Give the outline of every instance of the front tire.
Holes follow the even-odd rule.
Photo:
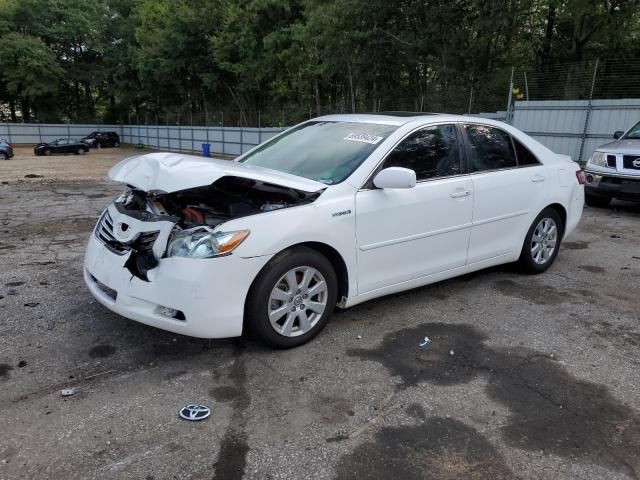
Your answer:
[[[535,219],[527,233],[518,263],[524,272],[534,274],[538,274],[547,270],[553,263],[557,255],[564,231],[564,225],[560,216],[556,210],[552,208],[545,208]]]
[[[4,152],[0,152],[0,161],[8,160],[8,156]]]
[[[598,208],[603,208],[608,207],[612,199],[610,197],[603,196],[588,194],[590,193],[585,193],[585,202],[588,206]]]
[[[43,153],[46,156],[50,156],[52,154],[52,150],[50,149],[45,149]]]
[[[280,253],[267,264],[256,278],[249,292],[246,305],[245,316],[249,330],[257,336],[260,341],[275,348],[291,348],[304,344],[313,338],[324,328],[332,314],[337,300],[337,277],[331,262],[317,251],[306,247],[299,247]]]

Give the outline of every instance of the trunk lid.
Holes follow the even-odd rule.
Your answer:
[[[108,173],[109,178],[117,182],[124,183],[146,192],[158,192],[171,193],[183,190],[210,185],[223,177],[239,177],[277,185],[307,192],[317,192],[326,188],[325,184],[294,175],[261,167],[248,165],[231,161],[169,152],[156,152],[127,158],[111,168]]]

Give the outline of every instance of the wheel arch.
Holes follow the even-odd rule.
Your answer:
[[[349,291],[349,277],[347,265],[342,256],[335,248],[325,243],[312,241],[307,241],[294,244],[287,247],[276,254],[273,258],[284,254],[289,251],[299,247],[304,247],[312,249],[324,256],[330,261],[335,271],[338,281],[338,302],[341,302],[343,297],[348,297]],[[257,279],[264,270],[270,263],[269,261],[258,273],[253,280],[246,296],[244,308],[245,312],[252,290]],[[243,330],[245,329],[246,323],[246,313],[243,323]]]
[[[566,230],[567,220],[567,212],[564,206],[558,203],[553,203],[551,204],[546,206],[545,208],[550,208],[556,211],[560,217],[562,221],[563,237]]]
[[[349,291],[349,276],[347,266],[341,254],[334,248],[326,243],[318,242],[302,242],[288,248],[295,248],[301,246],[313,249],[325,256],[331,263],[338,278],[338,302],[340,302],[343,297],[348,297]]]

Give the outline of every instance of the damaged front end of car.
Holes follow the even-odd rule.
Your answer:
[[[297,188],[299,183],[305,184],[295,179],[277,184],[269,182],[269,173],[259,169],[253,176],[250,169],[229,165],[234,162],[214,163],[215,175],[209,168],[199,176],[194,175],[193,184],[199,184],[204,181],[214,180],[208,184],[185,188],[185,178],[180,178],[177,186],[180,190],[167,192],[161,188],[152,188],[154,183],[147,180],[155,176],[158,186],[171,190],[172,185],[167,185],[167,166],[171,170],[189,168],[202,161],[195,156],[193,161],[185,156],[174,154],[184,161],[176,162],[170,157],[153,154],[131,159],[140,165],[140,158],[157,156],[155,164],[147,158],[142,160],[145,169],[131,169],[129,164],[127,177],[121,178],[123,165],[117,165],[110,173],[111,178],[119,181],[127,180],[128,190],[103,212],[94,230],[94,236],[112,252],[122,256],[129,255],[123,266],[134,276],[146,282],[150,281],[149,272],[156,268],[163,258],[178,257],[201,259],[228,255],[250,235],[250,229],[226,230],[223,225],[230,220],[310,203],[317,199],[324,189],[324,185],[319,184],[308,191]],[[146,182],[145,189],[139,187]]]

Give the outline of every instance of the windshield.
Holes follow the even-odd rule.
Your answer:
[[[282,135],[269,141],[238,161],[246,164],[259,166],[300,176],[327,184],[335,184],[344,181],[398,126],[353,122],[323,122],[309,122],[293,128]]]
[[[631,128],[623,138],[626,139],[640,139],[640,122],[639,122]]]

